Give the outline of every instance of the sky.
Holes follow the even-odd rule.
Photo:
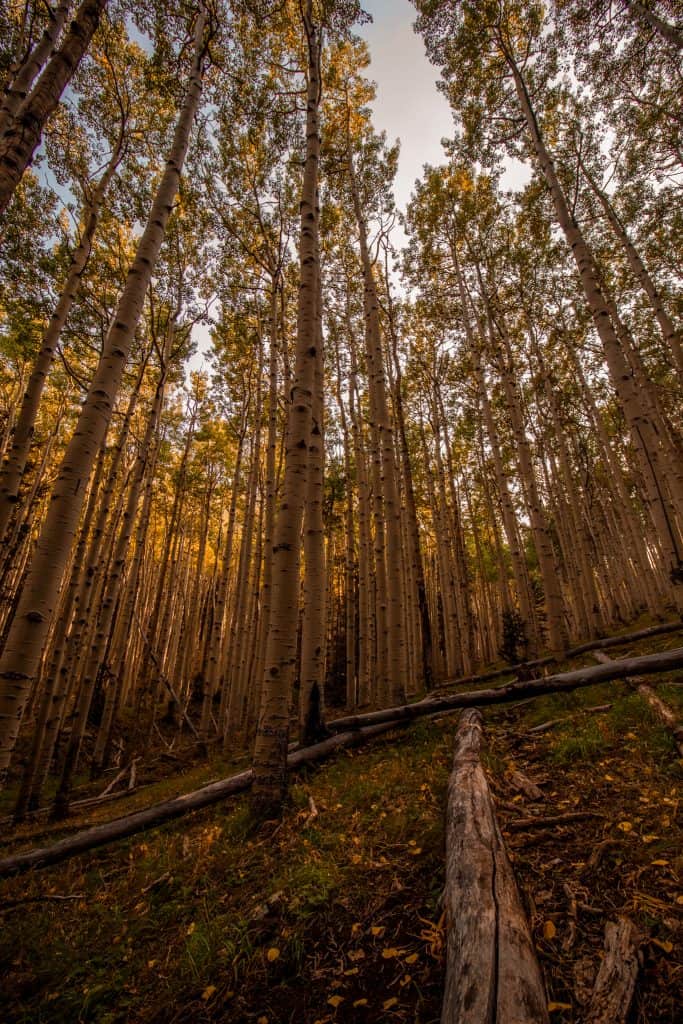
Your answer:
[[[423,164],[441,164],[445,158],[440,139],[453,135],[453,119],[446,99],[437,89],[438,69],[428,62],[422,40],[412,29],[417,14],[414,6],[406,0],[364,0],[363,7],[373,18],[373,23],[362,26],[355,31],[367,42],[372,62],[367,74],[377,85],[377,97],[373,107],[373,121],[377,129],[386,131],[389,144],[399,137],[401,142],[399,167],[394,189],[397,205],[404,210],[416,179],[422,176]]]
[[[363,0],[363,8],[373,17],[373,22],[354,29],[368,44],[371,60],[367,75],[375,82],[377,89],[376,101],[372,104],[374,126],[379,131],[386,131],[389,145],[399,138],[401,143],[398,170],[394,185],[394,194],[398,208],[404,211],[414,187],[415,180],[422,177],[423,166],[427,163],[436,165],[444,162],[445,156],[440,139],[454,135],[453,117],[446,99],[437,89],[438,69],[429,63],[422,39],[413,30],[416,13],[415,7],[407,0]],[[508,162],[508,169],[500,181],[503,188],[519,187],[528,177],[528,171],[518,162]],[[198,369],[204,362],[204,354],[209,346],[208,329],[199,329],[195,334],[199,350],[187,369]],[[407,241],[400,227],[396,225],[392,234],[393,245],[400,249]]]

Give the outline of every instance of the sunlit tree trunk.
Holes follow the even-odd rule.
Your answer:
[[[305,158],[300,209],[300,273],[295,370],[288,411],[282,494],[275,521],[273,543],[273,576],[271,618],[267,639],[262,704],[254,751],[253,766],[252,806],[259,817],[280,813],[286,792],[290,709],[296,663],[297,630],[300,580],[301,532],[307,481],[317,341],[316,308],[317,304],[319,212],[317,206],[317,187],[320,138],[319,120],[321,39],[319,26],[313,23],[313,0],[307,0],[303,15],[307,47],[307,69],[308,73]]]
[[[134,259],[73,437],[67,448],[53,491],[48,515],[39,537],[17,611],[0,662],[0,776],[4,775],[11,758],[28,694],[37,671],[79,519],[92,466],[107,431],[129,351],[142,310],[145,294],[155,266],[176,192],[201,94],[205,45],[205,18],[203,9],[197,20],[192,68],[188,89],[176,127],[171,151]]]
[[[0,213],[4,212],[12,197],[15,190],[39,143],[45,123],[59,104],[62,94],[86,51],[97,28],[107,0],[83,0],[77,11],[58,49],[48,62],[33,89],[19,106],[0,139]]]
[[[78,247],[73,254],[62,293],[43,336],[41,346],[32,369],[16,424],[13,431],[11,447],[0,473],[0,542],[4,537],[11,514],[17,503],[19,488],[26,463],[41,398],[63,328],[79,290],[81,278],[89,257],[102,204],[109,186],[123,155],[124,143],[122,134],[105,170],[83,212],[83,229]]]
[[[653,522],[673,586],[674,598],[678,610],[683,611],[683,543],[676,522],[675,511],[666,496],[661,444],[651,421],[647,416],[635,387],[601,287],[599,271],[592,253],[570,209],[547,148],[529,95],[526,83],[513,56],[503,42],[504,53],[513,76],[518,99],[541,170],[552,196],[558,221],[574,258],[595,328],[601,340],[612,382],[619,397],[638,457],[644,484],[644,496],[647,508]]]
[[[23,61],[5,87],[2,104],[0,106],[0,140],[14,121],[15,115],[27,96],[36,77],[41,71],[53,50],[68,16],[71,5],[70,0],[62,0],[54,10],[48,7],[47,12],[47,23],[41,37],[36,44],[26,55]]]

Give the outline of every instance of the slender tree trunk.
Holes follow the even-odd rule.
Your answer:
[[[635,18],[643,20],[663,38],[674,46],[679,49],[683,49],[683,33],[678,29],[661,18],[655,13],[636,0],[625,0],[627,6],[630,12]]]
[[[677,610],[683,610],[683,549],[671,504],[665,497],[660,443],[652,424],[645,414],[612,321],[606,300],[601,288],[599,271],[592,253],[570,209],[542,135],[524,79],[505,41],[500,40],[514,80],[518,99],[540,167],[552,196],[558,221],[574,258],[597,333],[601,340],[612,382],[620,399],[639,459],[645,485],[645,500],[663,552],[667,571],[672,581]]]
[[[580,159],[580,165],[586,179],[601,205],[618,241],[622,247],[632,272],[648,299],[660,327],[664,343],[670,350],[679,375],[683,381],[683,351],[680,332],[676,328],[664,305],[661,294],[650,276],[640,255],[631,240],[626,229],[605,192],[601,190],[594,178],[587,168],[584,161]]]
[[[373,459],[373,481],[376,540],[376,571],[380,601],[386,603],[386,666],[382,664],[383,656],[378,656],[380,672],[388,675],[386,696],[392,700],[402,700],[405,695],[407,668],[404,626],[404,613],[401,580],[401,539],[400,504],[397,485],[392,423],[387,398],[377,291],[367,241],[367,229],[361,206],[350,139],[347,139],[347,162],[355,214],[359,233],[359,242],[363,272],[367,359],[372,425],[376,433],[379,459]],[[378,537],[386,531],[386,544],[379,545]]]
[[[303,548],[305,565],[299,703],[300,743],[307,745],[317,741],[325,735],[324,714],[324,702],[326,619],[326,568],[323,511],[324,485],[324,421],[322,302],[321,279],[318,273],[316,313],[317,333],[316,358],[305,511]]]
[[[117,146],[84,211],[84,226],[79,245],[73,254],[63,291],[43,336],[40,350],[35,360],[12,437],[11,448],[0,473],[0,542],[4,537],[11,514],[17,503],[19,488],[29,452],[40,402],[46,381],[52,365],[60,336],[80,287],[81,278],[89,257],[102,204],[109,186],[123,155],[124,143],[123,131]]]
[[[260,818],[279,813],[287,790],[287,756],[291,699],[295,672],[302,520],[307,481],[317,343],[316,307],[317,303],[319,211],[317,207],[317,186],[320,145],[319,110],[321,85],[320,74],[321,42],[319,27],[312,20],[313,0],[307,0],[303,16],[307,44],[308,74],[305,159],[300,208],[300,274],[295,372],[288,410],[283,489],[274,527],[273,548],[273,577],[271,619],[267,641],[261,713],[256,736],[253,763],[252,807]]]
[[[62,94],[91,42],[107,0],[82,0],[61,45],[49,61],[32,91],[20,105],[0,141],[0,214],[6,209],[21,178],[39,144],[45,123],[59,104]]]
[[[72,0],[62,0],[54,10],[48,7],[48,22],[41,37],[36,44],[29,52],[5,88],[3,100],[0,106],[0,141],[10,127],[18,110],[27,97],[30,89],[36,77],[42,70],[53,50],[68,16]]]
[[[106,433],[136,327],[142,311],[145,294],[155,266],[176,192],[201,94],[205,45],[205,15],[203,7],[197,19],[192,70],[188,89],[176,127],[171,151],[131,268],[73,437],[67,449],[52,494],[49,512],[39,538],[19,605],[0,662],[0,778],[4,775],[11,758],[27,698],[37,671],[78,522],[92,465]]]

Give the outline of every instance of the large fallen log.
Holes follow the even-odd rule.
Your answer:
[[[175,819],[188,813],[222,801],[230,796],[247,790],[253,781],[250,769],[229,778],[212,783],[192,792],[158,803],[138,812],[89,828],[49,846],[18,853],[0,860],[0,878],[67,860],[79,854],[113,842]],[[292,769],[322,760],[338,750],[356,746],[397,726],[391,723],[338,734],[306,748],[298,749],[288,756],[288,766]]]
[[[493,802],[480,757],[483,735],[481,714],[475,710],[466,710],[462,715],[456,736],[453,767],[448,786],[446,837],[446,881],[444,899],[448,932],[445,988],[441,1019],[442,1024],[541,1024],[548,1021],[547,1003],[540,969],[512,869],[496,819]]]
[[[513,673],[532,670],[596,650],[602,650],[627,644],[655,636],[681,631],[683,627],[683,622],[679,621],[664,623],[626,634],[593,640],[565,651],[555,656],[551,655],[531,661],[509,665],[477,675],[448,679],[433,689],[440,690],[468,684],[486,682]]]
[[[345,716],[327,723],[327,728],[334,732],[360,728],[371,725],[389,722],[408,721],[458,708],[483,706],[495,703],[505,703],[556,692],[564,692],[608,681],[625,678],[638,673],[653,674],[666,672],[683,667],[683,647],[645,656],[614,660],[606,664],[587,667],[523,682],[507,683],[497,687],[429,698],[414,703],[363,714]]]
[[[645,680],[638,678],[626,678],[628,682],[635,688],[640,696],[646,701],[662,724],[671,734],[679,757],[683,758],[683,724],[677,719],[673,709],[662,700]],[[597,661],[603,664],[611,664],[615,663],[609,657],[601,652],[595,652],[594,656]]]
[[[675,650],[637,658],[631,658],[521,683],[510,683],[500,687],[429,699],[416,703],[362,715],[350,716],[332,721],[327,726],[333,735],[320,743],[296,750],[287,757],[290,768],[324,759],[338,749],[359,744],[390,729],[419,718],[461,708],[513,701],[526,697],[569,690],[627,676],[642,671],[652,673],[669,671],[683,666],[683,647]],[[246,790],[251,783],[251,770],[208,785],[194,792],[165,801],[133,814],[84,830],[49,847],[30,851],[0,860],[0,878],[33,867],[46,866],[177,818],[188,812],[219,802],[232,794]]]
[[[586,1024],[624,1024],[627,1018],[633,996],[639,966],[638,959],[638,935],[634,925],[627,917],[621,917],[615,922],[608,922],[605,927],[605,952],[598,972],[589,1006],[585,1014]]]

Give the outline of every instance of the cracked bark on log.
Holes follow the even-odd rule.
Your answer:
[[[449,779],[446,836],[446,879],[445,904],[448,933],[445,992],[441,1020],[442,1024],[533,1024],[549,1021],[542,977],[512,869],[496,819],[493,802],[480,757],[483,740],[482,718],[477,710],[464,711],[457,731],[452,774]]]
[[[638,970],[638,936],[634,925],[627,917],[619,917],[617,922],[608,922],[605,927],[605,952],[598,973],[589,1006],[585,1016],[586,1024],[624,1024],[632,1001]]]

